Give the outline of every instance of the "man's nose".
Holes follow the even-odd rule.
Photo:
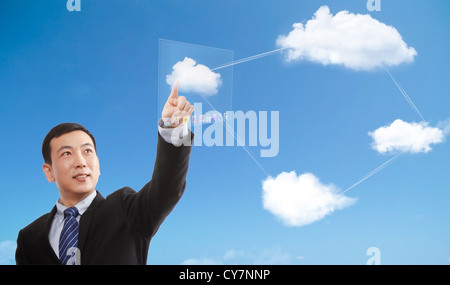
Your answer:
[[[75,154],[74,167],[75,168],[82,168],[86,167],[86,160],[82,154],[81,153],[76,155]]]

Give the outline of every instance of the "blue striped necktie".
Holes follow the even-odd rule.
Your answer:
[[[78,235],[79,225],[76,219],[79,213],[77,207],[67,208],[64,212],[64,224],[63,228],[61,232],[59,243],[59,257],[63,265],[71,265],[80,264],[80,260],[76,260],[77,258],[79,259],[80,257],[79,251],[77,247],[78,241]]]

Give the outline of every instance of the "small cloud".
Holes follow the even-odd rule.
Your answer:
[[[228,251],[224,254],[223,260],[229,260],[236,259],[236,258],[244,256],[244,252],[243,251],[239,251],[232,249]]]
[[[270,248],[263,250],[257,255],[254,258],[254,264],[257,265],[287,265],[292,264],[293,260],[292,255],[287,252],[283,251],[280,246],[275,246],[277,247]]]
[[[225,264],[230,265],[234,265],[238,264],[245,265],[284,265],[295,264],[297,260],[302,260],[304,256],[299,256],[295,258],[289,253],[285,251],[279,246],[274,247],[266,248],[256,251],[250,251],[236,250],[232,249],[225,252],[224,256],[217,258],[210,258],[206,257],[198,258],[193,258],[187,259],[182,262],[182,265],[221,265]]]
[[[349,206],[355,203],[356,199],[345,196],[337,193],[335,186],[322,184],[317,177],[310,173],[301,174],[297,176],[295,171],[288,172],[283,172],[275,178],[269,177],[263,181],[263,207],[282,220],[286,225],[293,226],[301,226],[310,224],[321,219],[335,211]]]
[[[432,150],[430,144],[435,144],[443,142],[444,138],[445,138],[444,131],[435,127],[429,127],[427,122],[414,123],[416,122],[408,123],[403,121],[398,119],[388,126],[383,126],[368,134],[373,138],[372,148],[380,153],[389,153],[397,151],[403,152],[418,153],[422,152],[426,153]]]
[[[394,66],[406,62],[412,62],[417,53],[415,49],[407,46],[399,32],[393,27],[380,22],[369,15],[353,14],[346,11],[340,11],[333,17],[328,6],[322,6],[316,12],[313,18],[305,24],[299,23],[293,24],[293,30],[287,35],[280,35],[276,42],[279,47],[289,49],[286,60],[308,60],[326,65],[331,64],[341,65],[356,70],[370,70],[377,67]]]
[[[189,258],[191,259],[187,259],[182,262],[181,265],[221,265],[224,264],[220,262],[220,261],[209,258],[198,258],[200,259],[193,258]]]
[[[206,66],[201,64],[197,64],[195,60],[188,57],[185,57],[183,61],[177,62],[173,67],[172,73],[166,76],[166,82],[171,86],[173,85],[176,79],[180,79],[180,91],[182,92],[191,93],[189,92],[198,93],[207,96],[214,95],[218,93],[218,88],[222,85],[221,74],[213,72],[210,68]]]
[[[442,121],[438,122],[437,127],[443,131],[444,136],[448,136],[450,133],[450,118],[448,118]]]
[[[3,265],[11,265],[15,264],[15,258],[16,242],[8,240],[6,240],[0,242],[0,264]]]

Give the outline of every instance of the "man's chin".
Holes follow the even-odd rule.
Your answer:
[[[81,196],[85,196],[89,195],[95,191],[95,188],[90,188],[88,189],[83,189],[76,191],[77,194]]]
[[[82,188],[76,187],[78,188],[67,189],[64,191],[63,192],[73,197],[77,197],[82,198],[86,197],[95,191],[95,188]]]

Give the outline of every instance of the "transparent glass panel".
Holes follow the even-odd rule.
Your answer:
[[[229,50],[174,41],[160,38],[159,43],[158,82],[158,120],[160,117],[164,106],[170,93],[173,82],[178,78],[180,81],[179,96],[185,96],[190,103],[196,106],[190,122],[192,124],[205,124],[214,123],[215,116],[210,114],[224,115],[226,111],[232,110],[232,89],[233,67],[229,66],[222,68],[217,68],[233,62],[233,51]]]

